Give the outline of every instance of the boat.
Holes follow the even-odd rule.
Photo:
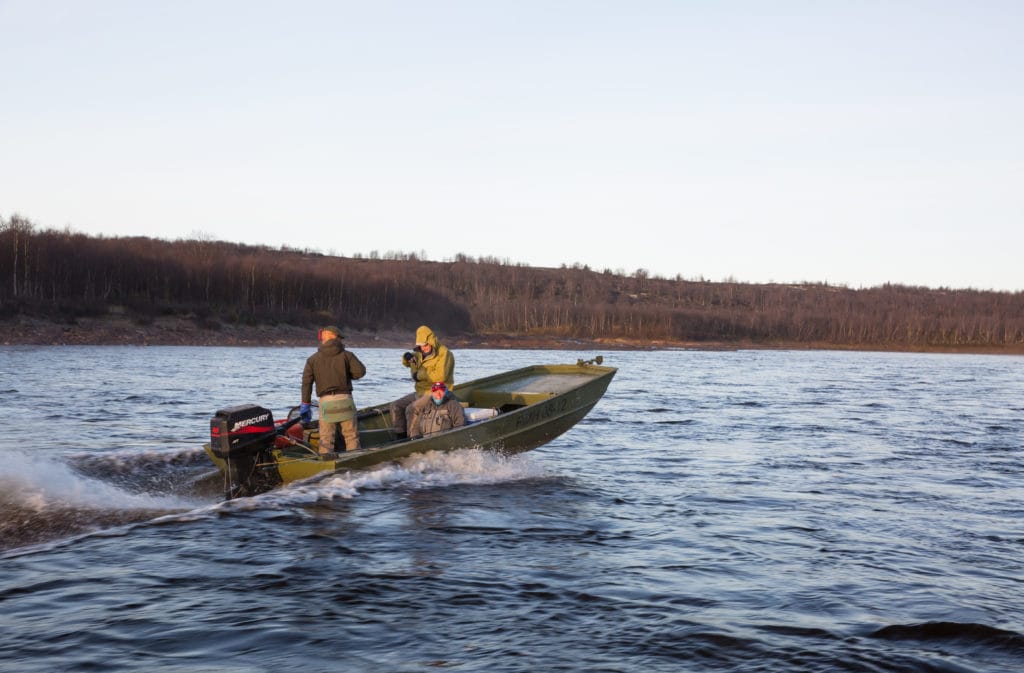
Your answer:
[[[618,369],[603,365],[602,355],[589,360],[579,360],[574,364],[537,364],[454,385],[450,390],[464,407],[467,424],[445,431],[413,439],[398,436],[392,426],[389,402],[356,410],[361,449],[331,454],[319,454],[317,421],[302,423],[296,406],[289,411],[286,419],[276,422],[270,409],[251,403],[217,410],[210,421],[210,442],[203,446],[209,458],[224,475],[225,499],[256,495],[285,484],[317,476],[322,473],[367,468],[419,453],[475,448],[512,454],[537,448],[564,434],[585,417],[603,396]]]

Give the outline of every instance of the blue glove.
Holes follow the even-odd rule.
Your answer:
[[[299,416],[302,422],[311,422],[311,405],[308,403],[302,403],[299,407]]]

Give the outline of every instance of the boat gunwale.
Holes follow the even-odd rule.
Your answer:
[[[539,405],[564,397],[599,380],[607,378],[609,382],[616,372],[617,368],[592,365],[532,365],[522,368],[466,382],[462,386],[469,387],[484,381],[513,380],[519,378],[525,378],[524,373],[536,370],[549,370],[556,367],[571,370],[557,373],[562,374],[576,373],[580,367],[589,367],[602,370],[594,373],[589,379],[569,388],[488,418],[427,436],[406,440],[395,440],[376,446],[343,453],[334,462],[336,466],[342,466],[359,457],[398,447],[416,446],[433,440],[450,437],[455,433],[468,432],[473,429],[492,424],[499,420],[515,418],[519,415],[534,409]],[[298,462],[316,464],[333,462],[311,456],[307,457],[300,455],[291,456],[286,454],[287,449],[274,449],[278,462],[287,457],[289,463]],[[565,410],[558,418],[574,413],[584,407],[588,407],[587,413],[603,395],[603,391],[589,406],[585,404]],[[550,416],[524,426],[524,430],[542,426],[551,422]],[[387,402],[362,409],[359,413],[388,408],[391,402]],[[496,396],[506,395],[510,398],[517,393],[494,392]],[[460,386],[455,385],[453,391]],[[529,393],[539,395],[543,393]]]
[[[309,447],[300,444],[306,453],[301,453],[294,447],[275,447],[271,449],[272,461],[261,463],[265,468],[276,467],[282,482],[290,483],[315,477],[326,472],[337,472],[348,469],[360,469],[398,460],[411,455],[433,451],[450,451],[473,446],[455,446],[459,437],[481,432],[482,427],[485,434],[475,446],[511,452],[527,451],[542,445],[567,431],[588,414],[603,396],[618,368],[580,361],[575,364],[536,364],[471,380],[452,387],[453,392],[470,393],[499,384],[540,374],[556,376],[586,374],[586,378],[578,381],[571,386],[488,418],[427,436],[411,439],[396,439],[374,446],[338,454],[330,460],[311,454]],[[584,396],[564,409],[549,408],[543,413],[539,411],[543,405],[560,399],[568,400],[587,388],[600,390]],[[376,419],[390,418],[388,411],[393,400],[361,409],[358,413]],[[223,472],[226,462],[213,456],[209,443],[204,448],[217,467]],[[492,391],[496,397],[506,396],[511,402],[517,393],[513,391]],[[539,413],[538,418],[523,424],[518,420],[531,413]],[[541,431],[545,426],[558,427],[558,431],[548,437]],[[506,449],[506,442],[517,438],[520,442]],[[562,419],[576,415],[577,419],[566,425]],[[486,428],[493,425],[504,429],[488,433]],[[382,430],[387,428],[372,427],[368,430]],[[509,429],[509,423],[520,423]]]

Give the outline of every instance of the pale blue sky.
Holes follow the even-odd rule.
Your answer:
[[[1024,291],[1024,1],[745,1],[289,2],[0,0],[0,216],[24,215],[40,226],[109,235],[148,235],[171,239],[201,234],[227,241],[312,248],[341,255],[421,251],[436,261],[462,253],[544,266],[580,263],[595,268],[755,282],[823,281],[863,288],[884,283]]]

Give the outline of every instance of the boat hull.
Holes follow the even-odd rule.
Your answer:
[[[272,481],[287,483],[310,478],[325,472],[364,468],[401,459],[413,454],[473,448],[515,453],[532,450],[567,432],[590,412],[604,394],[617,369],[581,361],[574,365],[536,365],[464,383],[453,387],[452,392],[466,407],[497,409],[498,415],[447,431],[412,440],[398,439],[392,431],[388,403],[362,409],[358,412],[361,449],[342,453],[331,459],[322,458],[302,446],[276,448],[258,465],[261,470],[274,472]],[[206,450],[211,459],[223,472],[227,465],[206,445]],[[314,431],[310,438],[314,450],[318,439]]]

